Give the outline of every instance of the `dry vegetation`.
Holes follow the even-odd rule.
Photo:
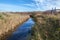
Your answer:
[[[43,14],[39,13],[41,14],[32,14],[31,16],[35,22],[35,25],[32,29],[31,36],[30,40],[60,40],[60,14],[59,13],[55,14]]]
[[[18,14],[6,13],[0,13],[0,40],[5,40],[5,38],[7,38],[14,30],[15,32],[15,30],[18,26],[19,25],[20,25],[28,19],[29,19],[29,15],[22,15]]]

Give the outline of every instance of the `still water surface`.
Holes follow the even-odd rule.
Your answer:
[[[30,33],[30,31],[33,25],[34,25],[34,21],[30,18],[30,19],[17,28],[18,29],[14,32],[13,32],[12,36],[9,37],[8,40],[27,40],[27,37]]]

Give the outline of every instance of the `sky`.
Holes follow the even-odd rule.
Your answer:
[[[60,0],[0,0],[0,11],[6,11],[19,12],[26,12],[30,11],[28,12],[33,11],[40,11],[51,10],[53,7],[53,10],[56,6],[57,9],[60,9]]]

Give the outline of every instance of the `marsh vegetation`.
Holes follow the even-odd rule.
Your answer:
[[[5,40],[7,38],[15,31],[17,27],[29,19],[29,15],[23,15],[12,13],[0,13],[0,40]]]
[[[35,25],[32,29],[31,35],[31,39],[29,40],[60,40],[60,14],[55,14],[57,15],[53,14],[37,14],[39,15],[34,14],[31,16],[35,22]]]

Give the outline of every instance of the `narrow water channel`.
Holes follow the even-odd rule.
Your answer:
[[[34,25],[34,21],[30,18],[30,19],[18,27],[16,31],[14,32],[13,32],[12,36],[9,37],[8,40],[27,40],[27,35],[28,37],[29,32],[33,26]]]

